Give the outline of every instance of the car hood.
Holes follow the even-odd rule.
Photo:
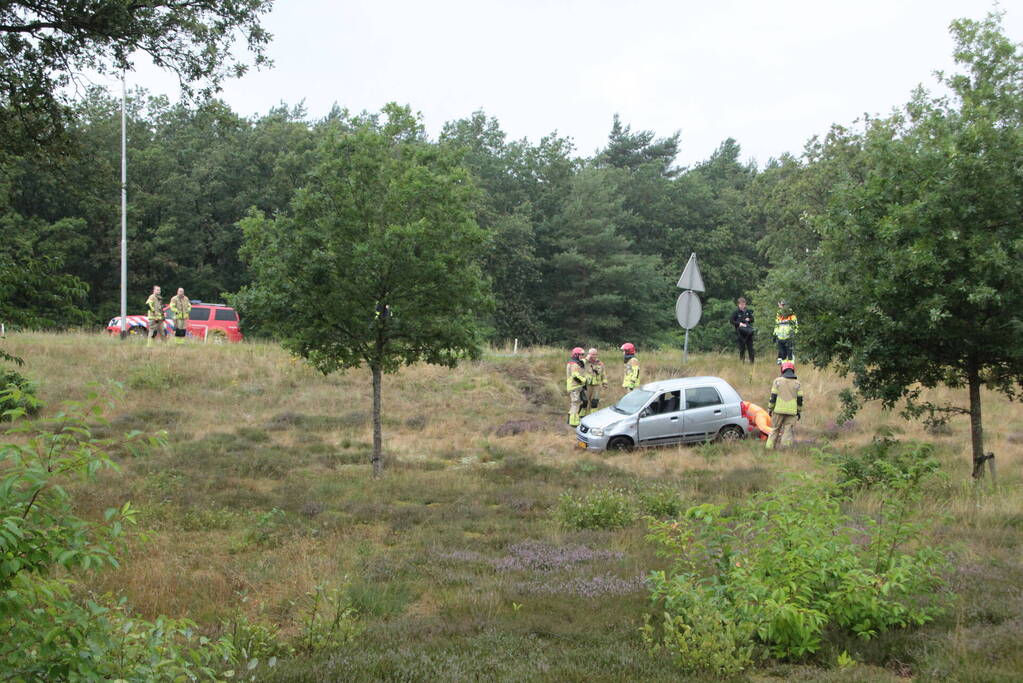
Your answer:
[[[615,411],[608,407],[586,416],[580,422],[588,428],[602,428],[624,419],[635,418],[635,415],[629,416]]]

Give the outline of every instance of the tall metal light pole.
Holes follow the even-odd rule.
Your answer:
[[[120,294],[121,338],[127,338],[127,322],[126,318],[127,300],[127,246],[126,223],[127,199],[126,184],[127,180],[126,173],[126,89],[124,72],[122,70],[122,96],[121,119],[121,243],[121,287]]]

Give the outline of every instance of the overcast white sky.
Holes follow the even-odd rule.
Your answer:
[[[553,131],[573,138],[579,153],[588,156],[604,144],[615,112],[634,129],[650,129],[663,136],[681,130],[680,165],[704,160],[727,136],[738,140],[746,156],[762,162],[785,151],[799,152],[809,136],[826,131],[831,122],[848,123],[863,113],[884,113],[906,100],[916,84],[934,85],[933,70],[952,68],[949,22],[958,17],[980,18],[994,6],[984,1],[946,0],[774,0],[650,0],[637,2],[596,0],[436,0],[432,2],[371,0],[280,0],[264,24],[275,37],[268,51],[275,68],[226,83],[222,96],[240,115],[262,114],[275,104],[305,102],[311,117],[323,116],[335,102],[352,110],[376,110],[391,99],[421,112],[432,136],[446,122],[480,109],[497,118],[510,139],[527,137],[534,141]],[[177,97],[174,78],[143,67],[128,82]],[[1023,1],[1002,2],[1007,33],[1015,42],[1023,41]]]

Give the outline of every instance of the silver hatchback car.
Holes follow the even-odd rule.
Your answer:
[[[716,439],[731,440],[745,438],[751,430],[748,421],[741,415],[740,396],[724,379],[709,376],[672,379],[652,382],[630,392],[615,404],[584,417],[576,430],[577,446],[588,450],[625,449],[640,446],[700,442]]]

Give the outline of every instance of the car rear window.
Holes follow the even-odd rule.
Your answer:
[[[721,404],[721,399],[716,389],[712,387],[698,387],[686,389],[686,408],[690,409]]]
[[[215,320],[220,321],[237,321],[238,317],[236,311],[232,309],[215,309]]]
[[[209,321],[210,309],[203,307],[193,306],[190,313],[190,319],[194,321]]]

